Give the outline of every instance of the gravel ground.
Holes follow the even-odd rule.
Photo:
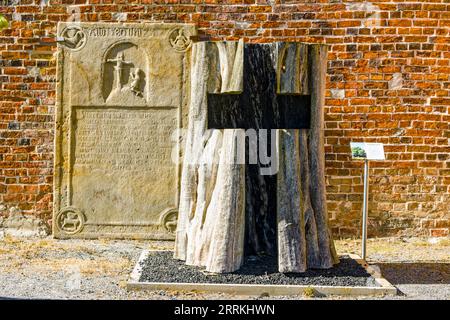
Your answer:
[[[278,267],[277,258],[268,256],[264,257],[249,257],[241,269],[233,273],[221,274],[210,274],[206,273],[200,268],[185,265],[182,261],[176,260],[172,258],[172,252],[167,251],[151,252],[142,265],[143,268],[140,281],[156,282],[195,283],[215,283],[238,284],[260,284],[291,285],[314,285],[337,286],[378,286],[373,278],[356,261],[345,256],[341,257],[341,261],[336,267],[326,270],[309,270],[304,273],[298,273],[284,274],[278,272]]]
[[[312,299],[305,296],[275,297],[255,297],[169,291],[126,291],[126,283],[142,249],[155,249],[164,250],[171,249],[173,242],[86,240],[58,240],[50,238],[40,239],[20,239],[5,237],[0,239],[0,298],[78,299],[265,299],[269,298],[286,299]],[[386,278],[398,288],[402,294],[398,296],[374,297],[378,299],[450,299],[450,281],[449,277],[450,251],[450,242],[448,238],[437,241],[425,239],[388,239],[371,239],[368,244],[368,263],[377,265]],[[359,241],[349,240],[340,240],[335,243],[339,254],[359,252]],[[337,299],[344,299],[344,297],[334,296],[326,298]],[[367,297],[353,297],[350,299],[370,299]]]

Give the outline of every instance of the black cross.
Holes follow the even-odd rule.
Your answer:
[[[208,129],[230,129],[234,128],[249,129],[310,129],[311,100],[309,95],[281,95],[276,93],[276,71],[270,53],[271,48],[267,45],[247,44],[244,49],[243,92],[239,94],[208,94]]]
[[[243,92],[239,94],[208,94],[208,129],[230,129],[235,128],[248,129],[310,129],[311,112],[310,108],[311,100],[310,95],[277,95],[276,90],[276,73],[274,63],[271,56],[272,47],[266,44],[245,44],[244,59]],[[264,166],[260,163],[256,164],[246,164],[246,228],[245,252],[246,256],[263,253],[276,254],[276,206],[276,175],[260,176],[260,168]],[[267,131],[268,142],[268,150],[271,150],[271,130]],[[249,146],[247,141],[247,151]],[[248,162],[248,154],[246,156]]]

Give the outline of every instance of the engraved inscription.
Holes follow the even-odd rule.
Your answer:
[[[144,32],[144,30],[137,28],[121,28],[117,27],[115,28],[98,28],[90,29],[89,32],[89,36],[92,37],[142,37]]]
[[[177,165],[171,161],[172,147],[171,134],[177,127],[178,108],[138,108],[134,107],[108,108],[77,107],[75,110],[74,133],[72,181],[73,191],[73,202],[76,206],[85,210],[90,223],[110,223],[127,225],[135,223],[156,225],[161,212],[169,208],[176,207],[176,199],[178,183]]]
[[[177,124],[176,114],[173,109],[130,110],[116,109],[78,109],[77,114],[76,143],[75,154],[75,166],[102,168],[114,170],[142,171],[165,167],[173,167],[174,165],[171,160],[171,151],[173,146],[170,137]]]

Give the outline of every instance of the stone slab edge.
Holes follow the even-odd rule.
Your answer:
[[[392,294],[397,294],[397,288],[393,285],[386,279],[384,278],[380,272],[375,269],[357,254],[348,254],[349,257],[353,259],[363,267],[375,280],[380,286],[384,288],[392,290]]]
[[[142,272],[141,262],[146,260],[150,252],[165,251],[168,250],[144,250],[141,254],[130,276],[127,286],[127,290],[153,290],[186,291],[224,293],[239,295],[255,295],[259,296],[265,294],[272,296],[283,295],[302,295],[306,289],[312,289],[317,293],[323,295],[367,296],[384,295],[393,295],[397,294],[397,289],[392,285],[358,256],[349,254],[350,257],[355,260],[373,276],[380,287],[368,287],[356,286],[352,287],[342,286],[325,286],[287,285],[269,285],[247,284],[224,284],[202,283],[178,283],[156,282],[139,282]]]

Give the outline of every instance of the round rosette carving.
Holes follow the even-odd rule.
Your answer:
[[[159,223],[167,232],[174,235],[177,227],[178,214],[178,210],[176,209],[167,209],[160,215],[160,219]]]
[[[74,51],[77,51],[82,49],[85,45],[87,41],[87,37],[86,34],[80,26],[68,26],[61,32],[61,36],[62,40],[58,41],[68,48]]]
[[[191,38],[190,40],[190,35],[186,32],[184,28],[174,28],[176,29],[172,29],[169,33],[169,42],[172,47],[178,52],[184,52],[191,46],[192,42]]]
[[[60,210],[60,211],[56,217],[56,226],[61,232],[66,234],[71,235],[81,232],[84,226],[85,222],[85,217],[83,213],[79,209],[72,207],[67,207]]]

